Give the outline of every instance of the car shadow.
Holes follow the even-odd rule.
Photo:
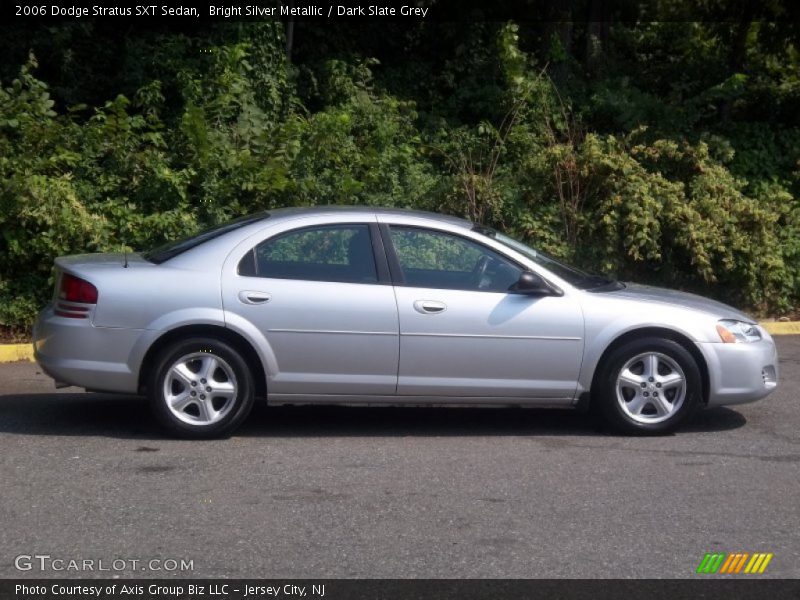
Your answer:
[[[249,418],[236,433],[236,437],[329,437],[443,436],[609,436],[589,415],[577,411],[533,408],[423,407],[266,406],[259,402]],[[0,433],[27,435],[95,436],[129,439],[163,439],[167,437],[151,417],[145,398],[92,393],[0,395]],[[720,407],[699,412],[693,421],[681,428],[680,433],[714,432],[736,429],[746,424],[746,418],[732,409]]]
[[[686,433],[705,432],[724,431],[737,429],[747,424],[747,420],[740,412],[728,407],[720,406],[698,411],[692,420],[681,428],[681,431]]]

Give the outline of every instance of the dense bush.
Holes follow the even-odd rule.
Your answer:
[[[86,26],[63,25],[51,37],[39,32],[24,41],[8,36],[2,44],[28,44],[48,60],[40,66],[34,53],[14,73],[0,72],[0,325],[25,328],[51,293],[52,258],[70,253],[143,249],[227,218],[271,207],[333,203],[412,207],[449,212],[504,229],[549,252],[620,277],[702,292],[759,312],[792,310],[800,297],[800,143],[797,32],[757,22],[747,34],[743,56],[729,57],[737,38],[726,30],[737,25],[657,23],[615,27],[598,54],[581,60],[575,40],[552,28],[478,23],[462,35],[448,24],[394,32],[393,38],[324,34],[310,26],[288,63],[281,23],[262,23],[184,32],[134,31],[121,39]],[[74,55],[103,43],[122,44],[116,53],[104,50],[91,70]],[[405,47],[414,47],[418,61],[409,60]],[[784,46],[774,44],[773,36],[783,35]],[[95,77],[97,88],[84,89]]]

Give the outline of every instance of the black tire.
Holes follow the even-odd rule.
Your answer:
[[[693,356],[680,344],[670,339],[654,338],[643,338],[629,341],[613,351],[600,365],[593,392],[593,408],[614,431],[630,435],[661,435],[671,433],[694,414],[702,401],[702,380],[698,366]],[[666,377],[683,377],[684,384],[683,388],[663,388],[661,383],[651,380],[646,371],[637,374],[640,364],[644,369],[651,356],[655,356],[657,374],[655,379],[666,381]],[[635,385],[624,382],[618,383],[624,367],[641,379],[642,383]],[[661,408],[661,415],[658,408],[666,406],[668,410]],[[681,397],[680,389],[686,392]]]
[[[148,394],[151,408],[157,420],[170,433],[181,438],[200,439],[227,437],[247,418],[254,404],[254,383],[250,368],[239,352],[227,343],[212,338],[196,337],[174,342],[160,352],[148,380]],[[188,404],[184,409],[170,409],[167,393],[177,400],[183,396]],[[202,376],[204,367],[211,368],[216,365],[208,380]],[[181,376],[176,373],[172,367],[181,362]],[[184,396],[184,389],[191,394],[191,398]],[[176,402],[174,406],[179,407],[182,402]],[[199,370],[194,372],[195,365]]]

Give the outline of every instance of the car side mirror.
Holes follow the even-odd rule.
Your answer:
[[[537,274],[531,271],[523,271],[520,276],[517,282],[510,287],[509,291],[527,295],[538,296],[560,296],[564,293],[554,287]]]

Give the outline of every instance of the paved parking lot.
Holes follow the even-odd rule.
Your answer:
[[[281,577],[692,577],[705,552],[773,552],[765,577],[800,577],[800,412],[800,337],[778,338],[782,375],[781,389],[761,403],[706,411],[677,435],[660,438],[623,438],[599,433],[588,418],[575,412],[509,409],[259,408],[236,438],[211,442],[185,442],[161,438],[141,399],[79,393],[72,389],[53,391],[52,383],[30,363],[0,364],[0,577],[78,575],[74,572],[18,572],[14,566],[15,556],[45,554],[57,559],[192,560],[193,572],[121,571],[120,576]]]

